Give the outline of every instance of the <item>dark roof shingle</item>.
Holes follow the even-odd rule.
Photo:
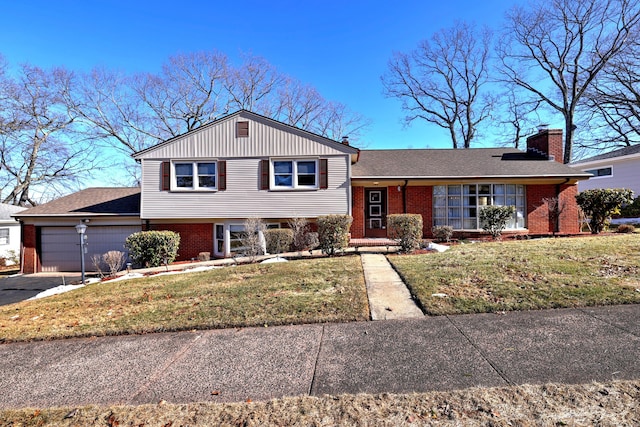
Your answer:
[[[106,188],[101,187],[97,188],[89,188],[60,198],[52,201],[26,210],[15,215],[16,217],[31,216],[66,215],[72,216],[95,215],[121,216],[124,215],[139,215],[140,211],[140,188],[122,187]]]
[[[529,178],[538,177],[565,177],[586,178],[590,176],[579,170],[555,161],[546,160],[516,149],[502,148],[479,148],[477,149],[410,149],[388,150],[362,150],[358,162],[352,166],[352,175],[354,179],[361,178],[470,178],[515,177]]]
[[[593,161],[610,159],[625,156],[636,154],[640,154],[640,144],[630,146],[591,157],[574,162],[573,164],[578,164],[585,163]]]

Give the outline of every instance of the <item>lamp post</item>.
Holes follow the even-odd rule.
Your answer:
[[[84,251],[85,241],[84,239],[87,226],[82,223],[75,226],[76,230],[79,235],[80,239],[80,243],[81,265],[81,276],[82,284],[85,285],[85,268]]]

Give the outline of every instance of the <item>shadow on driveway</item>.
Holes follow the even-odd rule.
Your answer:
[[[80,280],[80,275],[73,273],[61,273],[54,275],[49,274],[45,275],[36,274],[28,275],[20,275],[9,277],[0,277],[0,305],[6,305],[22,301],[32,297],[48,289]]]

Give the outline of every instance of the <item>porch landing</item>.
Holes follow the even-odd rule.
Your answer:
[[[400,245],[396,240],[385,238],[352,238],[349,242],[349,247],[386,247],[384,246],[395,247]]]

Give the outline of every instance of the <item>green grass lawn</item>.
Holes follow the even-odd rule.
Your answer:
[[[197,329],[366,320],[370,317],[360,258],[356,256],[341,257],[268,264],[257,264],[223,268],[205,272],[175,275],[166,275],[127,281],[89,285],[81,289],[47,298],[0,307],[0,341],[13,341],[185,330]]]
[[[416,255],[392,255],[388,257],[428,314],[436,315],[535,309],[633,303],[640,303],[640,234],[628,234],[573,238],[553,238],[523,241],[511,241],[455,245],[447,252]],[[434,297],[433,294],[446,294],[448,297]]]

